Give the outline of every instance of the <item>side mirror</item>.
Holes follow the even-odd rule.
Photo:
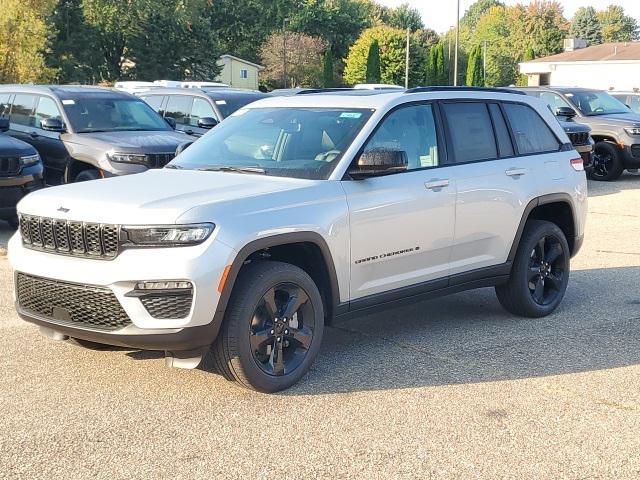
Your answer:
[[[177,156],[185,150],[191,145],[194,143],[192,142],[185,142],[180,144],[179,144],[175,152],[175,156]]]
[[[569,107],[558,107],[555,112],[555,115],[561,117],[573,118],[577,115],[576,111],[573,108]]]
[[[357,180],[406,171],[408,168],[408,160],[406,151],[382,149],[372,149],[363,153],[349,170],[348,173],[353,179]]]
[[[9,130],[10,126],[10,122],[8,118],[0,118],[0,132],[5,132]]]
[[[216,126],[219,122],[215,118],[211,117],[203,117],[198,120],[197,125],[199,127],[205,129],[210,129]]]
[[[164,119],[169,126],[173,129],[175,130],[176,128],[177,123],[176,123],[175,119],[174,119],[170,117],[164,117]]]
[[[40,125],[43,130],[57,132],[62,132],[66,130],[63,123],[60,119],[54,118],[49,118],[41,121]]]

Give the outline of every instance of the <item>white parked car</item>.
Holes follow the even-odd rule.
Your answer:
[[[501,305],[514,314],[530,317],[546,316],[559,307],[569,280],[570,259],[582,246],[586,214],[587,186],[581,158],[546,105],[538,99],[500,89],[419,88],[400,92],[347,91],[266,98],[239,110],[184,151],[165,168],[135,175],[52,188],[32,193],[19,203],[20,229],[9,241],[9,259],[15,271],[17,311],[22,318],[39,326],[50,337],[166,351],[169,365],[194,368],[211,346],[218,370],[245,387],[271,392],[290,387],[304,376],[319,352],[325,321],[473,288],[494,286]]]

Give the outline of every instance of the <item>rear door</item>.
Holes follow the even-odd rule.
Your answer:
[[[405,151],[409,162],[408,171],[364,180],[346,180],[342,182],[346,193],[350,216],[351,244],[351,270],[350,295],[353,300],[365,297],[358,306],[365,307],[370,302],[386,301],[420,291],[446,286],[454,231],[455,203],[455,187],[451,174],[451,168],[441,164],[443,156],[443,139],[436,120],[436,111],[431,103],[402,106],[388,114],[381,122],[366,144],[363,150],[387,149]]]
[[[47,96],[39,96],[34,115],[34,125],[32,133],[32,143],[39,152],[44,161],[45,167],[45,183],[48,185],[58,185],[64,183],[64,174],[66,169],[68,158],[68,153],[62,140],[60,132],[47,131],[41,128],[41,122],[46,119],[55,118],[64,121],[56,101],[52,98]]]
[[[500,274],[499,267],[504,265],[508,258],[524,209],[531,199],[539,196],[543,179],[551,180],[562,175],[554,155],[544,155],[550,151],[559,151],[561,144],[534,109],[525,104],[488,102],[471,102],[467,100],[442,104],[446,133],[449,140],[453,173],[457,188],[456,220],[451,262],[451,284],[469,280],[469,273],[478,270],[479,276],[489,276],[496,266],[495,274]]]

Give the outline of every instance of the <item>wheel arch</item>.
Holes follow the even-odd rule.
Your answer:
[[[294,232],[270,236],[251,241],[240,249],[229,269],[215,315],[222,318],[227,307],[232,292],[243,266],[250,262],[264,260],[271,260],[284,262],[297,266],[306,272],[315,282],[319,289],[324,303],[326,320],[330,321],[335,314],[340,304],[340,296],[338,279],[332,254],[324,238],[317,232]]]
[[[617,146],[619,145],[618,141],[613,135],[605,134],[591,134],[591,136],[595,143],[602,142],[608,142],[616,145]]]
[[[78,174],[83,171],[93,169],[100,171],[100,169],[94,165],[85,161],[71,158],[67,163],[65,171],[64,179],[65,183],[72,183],[75,179]]]
[[[538,197],[530,201],[525,208],[508,256],[508,261],[513,262],[525,227],[528,220],[532,219],[549,221],[557,225],[564,233],[568,243],[572,256],[576,253],[580,246],[580,240],[577,234],[578,230],[577,219],[578,219],[571,196],[565,193],[556,193]]]

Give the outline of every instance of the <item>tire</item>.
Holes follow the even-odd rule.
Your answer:
[[[549,315],[556,309],[563,299],[568,283],[570,268],[570,251],[565,235],[559,227],[551,222],[536,220],[529,220],[526,225],[518,247],[508,282],[495,288],[498,299],[502,306],[511,313],[519,316],[536,318]],[[544,254],[540,255],[541,249]],[[540,284],[542,289],[540,293]]]
[[[286,263],[267,261],[257,261],[244,267],[237,280],[226,311],[223,326],[213,346],[212,355],[216,370],[223,374],[227,379],[236,381],[245,388],[271,393],[288,388],[300,380],[309,369],[319,352],[324,326],[324,313],[322,300],[317,286],[308,274],[298,267]]]
[[[101,177],[99,171],[96,169],[86,169],[77,174],[74,180],[74,183],[100,179]]]
[[[593,180],[604,181],[615,181],[621,176],[624,170],[623,160],[617,147],[613,143],[603,141],[596,143],[594,149],[594,158],[593,165],[588,174],[589,178]]]

